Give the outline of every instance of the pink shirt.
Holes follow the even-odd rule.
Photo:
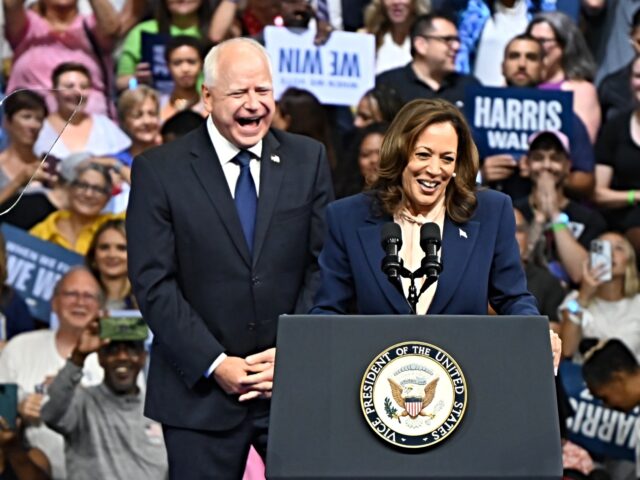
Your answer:
[[[18,38],[7,38],[14,52],[14,59],[7,89],[8,93],[20,88],[51,89],[51,73],[61,62],[76,62],[85,65],[90,72],[93,87],[88,99],[86,112],[107,114],[104,92],[104,82],[99,64],[94,54],[89,40],[83,28],[82,22],[84,17],[90,30],[95,33],[96,29],[96,21],[93,15],[83,17],[79,14],[65,32],[55,32],[44,18],[30,10],[26,10],[27,22],[25,29]],[[108,73],[113,70],[110,56],[112,45],[100,45],[104,52],[110,53],[103,57],[106,63]],[[53,111],[58,110],[51,95],[47,95],[48,106]]]

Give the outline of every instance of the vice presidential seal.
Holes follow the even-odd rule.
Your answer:
[[[421,448],[433,445],[447,438],[459,424],[464,414],[467,400],[467,387],[462,371],[457,363],[448,353],[436,346],[424,342],[411,341],[392,346],[375,357],[368,367],[363,377],[360,389],[360,398],[363,413],[369,425],[378,436],[395,445],[406,448]]]

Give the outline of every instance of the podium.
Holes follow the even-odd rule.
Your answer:
[[[266,468],[269,479],[393,479],[416,478],[435,480],[470,479],[560,479],[562,475],[562,454],[547,317],[503,316],[287,316],[279,318],[276,365],[271,410]],[[382,352],[397,344],[410,341],[424,342],[438,347],[454,358],[466,378],[466,409],[454,431],[437,444],[419,449],[400,448],[382,439],[366,421],[360,397],[361,381],[372,361]]]

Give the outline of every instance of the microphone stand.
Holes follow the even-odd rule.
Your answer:
[[[405,296],[400,277],[407,278],[411,281],[406,298],[411,308],[412,314],[417,315],[417,306],[420,296],[434,283],[438,280],[442,267],[440,263],[437,259],[428,259],[425,257],[422,261],[421,267],[412,272],[405,267],[401,259],[394,266],[397,270],[398,276],[387,276],[390,281],[403,296]],[[428,275],[419,292],[415,284],[415,280],[427,274]]]

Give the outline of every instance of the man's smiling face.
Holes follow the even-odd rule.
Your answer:
[[[258,143],[266,134],[270,127],[275,110],[271,73],[266,59],[258,49],[252,45],[236,43],[228,46],[219,52],[217,71],[212,85],[203,87],[203,97],[207,109],[211,114],[215,126],[224,137],[239,148],[246,149]]]

